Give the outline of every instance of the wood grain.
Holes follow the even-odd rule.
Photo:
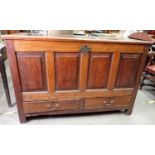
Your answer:
[[[47,90],[46,74],[45,63],[45,56],[44,52],[39,52],[41,53],[19,53],[17,54],[17,58],[19,70],[19,72],[21,80],[22,90],[25,91],[41,91]]]
[[[80,87],[80,92],[82,92],[86,90],[87,88],[87,83],[88,69],[89,58],[89,54],[83,54],[82,52],[81,56],[80,65],[80,85],[79,83]]]
[[[103,88],[107,88],[107,85],[109,76],[111,61],[111,54],[97,53],[92,53],[91,52],[89,61],[88,78],[88,84],[87,88],[90,89]]]
[[[112,58],[112,62],[110,70],[110,73],[108,81],[108,90],[113,90],[115,86],[115,82],[117,77],[118,68],[119,66],[120,56],[120,52],[118,51],[114,51],[116,52],[113,52]]]
[[[55,69],[54,65],[55,67],[54,53],[55,52],[53,52],[49,50],[49,51],[46,52],[46,64],[47,72],[48,86],[48,91],[50,94],[51,96],[55,91]]]
[[[130,104],[132,97],[133,96],[124,96],[120,97],[116,96],[118,97],[101,97],[89,99],[85,99],[85,104],[84,108],[87,109],[103,109],[110,106],[112,107],[119,106],[126,106],[130,105]]]
[[[55,101],[57,100],[53,101],[39,102],[24,102],[24,112],[27,114],[28,113],[41,112],[56,111],[68,110],[72,110],[79,109],[80,107],[80,100],[78,99],[74,100],[76,99],[72,100],[61,100]]]
[[[139,54],[121,54],[121,56],[120,60],[118,73],[116,83],[116,88],[133,88],[135,85],[135,80],[137,76],[138,68],[139,68],[140,60],[141,55]]]
[[[13,80],[19,114],[20,120],[21,122],[25,122],[27,117],[41,115],[52,115],[77,113],[98,112],[116,110],[126,111],[127,114],[131,114],[134,105],[134,101],[136,96],[141,76],[149,47],[148,43],[132,41],[102,41],[87,39],[89,40],[71,39],[58,39],[36,38],[32,36],[32,38],[21,38],[17,40],[10,40],[6,39],[7,51],[9,59]],[[87,53],[81,51],[81,47],[87,47],[90,49]]]
[[[17,61],[16,56],[15,50],[14,48],[14,44],[12,40],[7,40],[6,43],[7,54],[9,61],[9,63],[11,71],[13,82],[15,95],[16,97],[16,101],[18,109],[18,113],[21,124],[22,123],[26,122],[26,119],[23,108],[23,104],[22,104],[23,102],[22,89],[21,87],[19,74]]]
[[[86,45],[85,43],[81,42],[69,42],[65,41],[61,42],[50,41],[52,42],[44,41],[34,41],[28,40],[30,41],[19,40],[15,40],[14,42],[15,46],[15,50],[18,52],[23,52],[27,51],[27,52],[31,51],[35,52],[42,51],[48,51],[50,48],[52,51],[71,52],[79,52],[81,47],[82,46]],[[88,42],[87,45],[87,46],[91,48],[92,51],[97,52],[107,52],[120,51],[123,53],[143,53],[143,50],[145,45],[126,44],[108,43],[101,43],[95,42],[97,43],[92,43]]]
[[[79,53],[56,53],[55,56],[55,63],[56,81],[56,90],[70,90],[79,89],[79,73],[80,57]]]

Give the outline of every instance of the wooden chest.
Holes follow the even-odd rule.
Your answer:
[[[79,38],[71,36],[54,37],[50,36],[29,36],[28,34],[21,35],[7,35],[2,37],[6,40],[7,52],[11,69],[14,86],[20,121],[25,122],[27,117],[41,115],[73,114],[74,113],[99,112],[118,110],[126,112],[127,114],[131,114],[133,107],[146,57],[149,48],[150,42],[131,40],[110,40],[89,38]]]

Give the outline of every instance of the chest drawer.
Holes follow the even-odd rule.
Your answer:
[[[62,100],[56,101],[40,102],[24,102],[23,107],[24,105],[24,113],[32,113],[45,112],[54,111],[69,110],[76,110],[80,108],[80,99],[75,99],[73,100]]]
[[[85,102],[84,109],[99,109],[107,107],[118,106],[126,106],[130,105],[132,97],[133,96],[120,96],[122,97],[118,96],[120,97],[103,97],[97,98],[85,99]]]
[[[102,98],[97,98],[85,99],[84,109],[99,109],[104,108],[105,105],[109,103],[110,98],[104,98],[100,97]]]
[[[116,106],[129,106],[131,103],[132,96],[121,96],[117,97],[112,97],[110,101],[110,104]]]

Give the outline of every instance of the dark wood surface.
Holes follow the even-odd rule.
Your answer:
[[[131,114],[139,85],[142,72],[150,42],[125,41],[117,43],[116,41],[105,42],[102,40],[98,42],[87,39],[86,42],[82,39],[77,38],[72,40],[65,39],[65,37],[57,39],[52,38],[30,37],[18,36],[18,41],[16,37],[5,37],[7,46],[7,51],[11,69],[14,85],[20,120],[21,122],[25,122],[27,117],[46,114],[50,115],[63,114],[79,113],[96,112],[118,110],[124,111],[128,114]]]
[[[19,72],[21,80],[22,90],[25,91],[36,91],[47,90],[46,78],[45,61],[45,56],[44,52],[38,53],[28,53],[28,55],[25,51],[25,53],[18,53],[17,55],[17,59],[19,70]]]
[[[86,99],[85,102],[85,108],[88,109],[104,109],[106,107],[121,106],[130,106],[131,101],[132,97],[133,96],[126,96],[118,97],[114,96],[116,97],[109,97],[101,98],[103,97],[98,98]]]
[[[11,99],[9,89],[7,77],[5,65],[5,63],[4,63],[7,58],[5,45],[1,45],[0,43],[0,70],[2,81],[4,88],[5,93],[7,101],[9,107],[12,107]]]
[[[15,51],[14,44],[12,40],[7,40],[6,42],[7,56],[8,54],[9,63],[11,71],[13,82],[14,88],[16,99],[16,101],[18,109],[18,113],[20,121],[21,122],[25,122],[26,120],[26,119],[23,109],[23,104],[22,104],[23,102],[22,89],[20,81],[19,71],[18,70],[17,59]]]
[[[16,33],[18,34],[2,35],[2,38],[6,40],[10,39],[17,40],[29,40],[46,41],[66,41],[66,40],[70,42],[102,42],[111,43],[115,43],[136,44],[149,44],[152,42],[148,41],[143,41],[134,39],[122,38],[116,39],[112,37],[112,39],[108,39],[105,37],[88,36],[70,35],[55,35],[55,36],[49,33],[42,34],[32,33]]]
[[[135,81],[137,74],[138,68],[140,63],[140,59],[141,55],[139,54],[123,54],[120,56],[120,60],[118,72],[116,83],[116,87],[119,88],[133,88],[135,85]]]
[[[40,112],[57,111],[70,110],[76,110],[77,108],[77,111],[80,107],[80,101],[79,99],[75,99],[73,100],[62,100],[47,102],[25,102],[24,105],[24,111],[27,115],[28,114]]]
[[[142,89],[143,86],[150,86],[155,88],[155,52],[153,51],[149,51],[149,53],[148,53],[146,62],[143,73],[141,84],[140,88]],[[150,81],[148,84],[148,80]]]
[[[91,53],[90,56],[89,60],[88,73],[88,84],[87,88],[89,89],[106,88],[107,88],[108,81],[110,69],[111,61],[111,54],[97,53]]]
[[[79,80],[80,58],[80,53],[56,53],[55,58],[55,62],[56,80],[56,90],[69,90],[79,89]]]

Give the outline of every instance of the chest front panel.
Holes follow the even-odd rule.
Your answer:
[[[24,92],[46,91],[47,89],[47,80],[46,75],[47,77],[45,62],[45,53],[43,52],[29,53],[25,53],[26,52],[22,53],[17,53],[17,59],[19,71],[19,75],[21,80],[22,90]]]
[[[54,56],[55,56],[55,74],[56,90],[75,90],[79,89],[79,81],[80,63],[80,53],[58,53],[56,52]]]
[[[132,92],[136,83],[135,83],[138,73],[144,47],[143,46],[107,44],[101,43],[85,43],[60,42],[26,41],[15,42],[15,48],[18,65],[20,80],[22,88],[23,101],[43,100],[62,99],[73,99],[80,98],[78,99],[89,98],[115,96],[119,94],[124,95],[132,95]],[[81,51],[81,47],[88,47],[89,51],[85,52]],[[126,89],[131,88],[130,91]]]
[[[87,80],[88,78],[87,84],[88,82],[87,87],[89,89],[106,88],[107,88],[108,81],[110,70],[111,64],[111,60],[112,54],[110,53],[106,54],[108,53],[92,53],[94,52],[90,53],[89,57],[88,74]]]

